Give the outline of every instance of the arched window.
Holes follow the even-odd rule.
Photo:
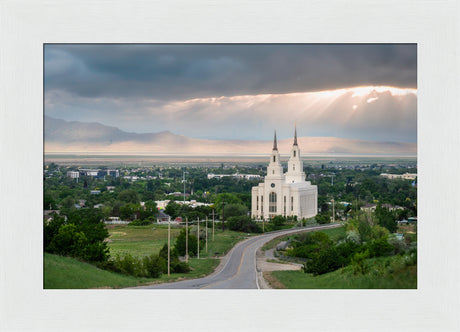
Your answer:
[[[276,205],[277,201],[277,196],[275,192],[271,192],[269,195],[269,212],[277,213]]]
[[[273,162],[276,162],[276,156],[273,156]]]
[[[293,156],[296,157],[296,151],[294,149],[293,153]]]

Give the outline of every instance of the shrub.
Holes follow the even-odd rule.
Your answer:
[[[407,247],[406,242],[405,244],[404,240],[400,240],[394,236],[390,236],[388,239],[388,241],[390,244],[394,249],[394,254],[398,254],[403,253],[406,251]]]
[[[361,274],[363,275],[369,272],[369,266],[366,261],[366,260],[369,256],[369,252],[367,250],[363,252],[358,252],[354,254],[351,260],[353,270],[354,275]]]
[[[235,216],[227,219],[227,225],[230,230],[243,232],[248,233],[258,233],[262,232],[262,231],[259,225],[255,222],[248,216]]]
[[[306,265],[303,272],[309,273],[313,273],[314,276],[320,275],[326,273],[333,271],[337,269],[341,266],[338,253],[336,247],[329,247],[318,252],[314,254],[311,260],[307,261]]]
[[[172,269],[174,273],[186,273],[190,272],[190,268],[187,263],[183,262],[181,262],[177,260],[174,266],[172,266]]]
[[[370,257],[374,257],[387,256],[392,254],[394,249],[394,247],[388,242],[388,238],[387,237],[383,237],[377,240],[373,240],[368,246],[369,252]]]
[[[361,243],[361,239],[358,231],[352,230],[346,232],[346,240],[350,242],[355,242],[353,243],[359,244]]]
[[[147,277],[156,278],[160,277],[163,273],[167,271],[167,261],[165,261],[163,257],[161,257],[158,255],[150,255],[152,256],[147,256],[143,258],[143,267],[145,272],[145,276]]]
[[[152,222],[152,221],[148,219],[140,220],[141,219],[137,219],[133,221],[128,225],[135,226],[145,226],[153,223]]]

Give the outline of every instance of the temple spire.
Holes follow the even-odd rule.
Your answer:
[[[297,142],[297,136],[296,123],[295,125],[295,131],[294,140],[294,144],[293,145],[297,146],[298,145]]]
[[[274,141],[273,150],[278,150],[277,147],[277,140],[276,135],[276,131],[275,129],[274,136]]]

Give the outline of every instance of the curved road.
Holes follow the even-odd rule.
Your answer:
[[[339,223],[327,225],[292,229],[268,233],[250,238],[239,243],[223,258],[221,263],[214,273],[204,278],[154,285],[136,287],[143,289],[259,289],[256,261],[256,252],[263,244],[277,237],[295,233],[299,233],[342,226]]]

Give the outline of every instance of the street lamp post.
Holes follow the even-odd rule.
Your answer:
[[[208,246],[207,248],[208,240],[208,229],[207,225],[208,221],[208,217],[206,215],[205,231],[205,237],[206,241],[205,243],[206,243],[205,248],[206,254],[208,251]]]

